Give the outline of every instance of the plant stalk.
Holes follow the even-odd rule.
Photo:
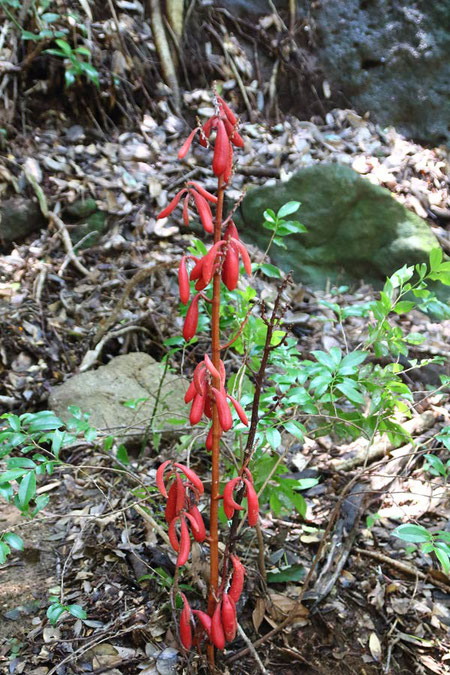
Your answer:
[[[219,574],[218,535],[218,511],[220,495],[219,483],[220,479],[219,467],[220,451],[220,424],[216,405],[213,401],[213,426],[211,491],[210,512],[210,570],[208,612],[211,617],[215,611]],[[212,319],[211,326],[212,362],[220,373],[220,331],[219,327],[221,278],[220,270],[216,270],[213,279]],[[223,176],[218,178],[218,197],[214,230],[214,244],[221,240],[224,192]],[[208,647],[208,659],[210,666],[214,667],[214,647],[211,643]],[[220,378],[213,378],[213,386],[220,391]]]

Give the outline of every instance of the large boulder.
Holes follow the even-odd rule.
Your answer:
[[[184,379],[169,372],[164,375],[164,367],[147,354],[138,352],[115,357],[106,365],[94,370],[74,375],[64,383],[53,388],[49,400],[49,407],[65,422],[71,417],[68,407],[73,405],[90,414],[91,425],[117,437],[122,441],[136,442],[145,436],[149,437],[153,431],[173,432],[180,427],[169,422],[169,420],[177,420],[180,426],[187,421],[187,409],[183,400],[188,384]],[[127,407],[124,403],[133,399],[143,399],[135,408]],[[149,427],[153,415],[153,427]],[[156,399],[159,403],[154,412]]]
[[[299,171],[287,182],[249,190],[241,205],[240,216],[243,222],[242,237],[265,249],[271,233],[262,227],[264,210],[270,208],[276,211],[288,201],[301,201],[301,207],[294,216],[307,227],[308,233],[288,236],[286,250],[273,245],[270,252],[273,261],[286,270],[293,269],[295,279],[317,288],[323,288],[329,280],[336,283],[362,279],[377,284],[405,264],[413,264],[427,260],[430,251],[439,245],[426,222],[395,200],[388,190],[374,185],[347,166],[332,164],[312,166]]]
[[[311,18],[318,32],[317,57],[330,83],[334,98],[348,101],[360,112],[369,111],[378,123],[394,125],[398,131],[416,139],[435,143],[444,142],[450,138],[450,58],[450,6],[448,1],[416,0],[412,2],[393,2],[389,0],[341,0],[337,2],[319,2],[311,5]]]

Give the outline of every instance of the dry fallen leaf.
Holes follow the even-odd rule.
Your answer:
[[[377,662],[381,661],[382,653],[382,649],[380,641],[376,633],[372,632],[369,638],[369,649],[372,656]]]

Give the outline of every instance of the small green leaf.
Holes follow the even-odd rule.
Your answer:
[[[412,543],[420,543],[429,541],[433,536],[423,527],[418,525],[410,524],[405,524],[399,526],[393,530],[392,534],[397,537],[407,542]]]
[[[338,370],[339,374],[344,375],[348,375],[356,373],[358,369],[357,367],[366,359],[368,354],[365,352],[357,350],[346,355],[343,359],[340,365]]]
[[[328,355],[325,351],[315,350],[311,352],[315,357],[317,361],[323,365],[329,370],[333,372],[336,368],[336,364],[335,361],[329,353]]]
[[[265,432],[266,439],[270,446],[275,450],[279,449],[281,442],[281,435],[279,431],[275,428],[268,428]]]
[[[442,261],[443,253],[441,248],[435,248],[430,252],[429,259],[430,267],[430,271],[433,271],[437,269]]]
[[[271,572],[267,573],[267,583],[286,583],[295,581],[299,581],[304,578],[305,574],[305,569],[301,564],[296,564],[278,572]]]
[[[61,39],[56,39],[55,42],[60,49],[69,57],[72,53],[72,49],[70,45],[65,40]]]
[[[264,275],[270,278],[281,278],[282,274],[279,268],[274,265],[266,263],[264,263],[260,265],[260,267],[261,271],[265,274]]]
[[[398,314],[403,314],[408,312],[415,307],[416,303],[413,301],[398,301],[393,308],[394,312]]]
[[[447,552],[440,548],[436,547],[435,546],[434,551],[435,554],[442,566],[444,573],[448,575],[450,571],[450,558]]]
[[[278,210],[277,215],[278,218],[283,218],[288,215],[290,215],[296,212],[299,208],[301,204],[301,202],[295,201],[290,201],[285,204]]]
[[[7,557],[10,553],[11,552],[9,547],[7,543],[0,541],[0,564],[4,564],[6,561]]]
[[[359,404],[364,404],[364,398],[360,392],[356,389],[355,385],[351,380],[345,379],[344,381],[336,385],[336,388],[347,397],[347,399],[354,403]]]
[[[19,503],[22,509],[25,509],[28,505],[31,499],[35,498],[36,490],[36,476],[34,471],[29,471],[21,480],[18,492],[18,497]]]
[[[80,605],[76,604],[72,604],[67,606],[67,611],[73,616],[79,619],[85,619],[87,618],[87,614],[86,612]]]
[[[24,551],[24,542],[20,536],[12,532],[4,533],[3,540],[13,548],[17,550]]]
[[[47,617],[52,625],[56,625],[57,621],[66,610],[60,603],[56,603],[49,606],[46,613]]]
[[[105,452],[109,452],[111,449],[113,445],[114,441],[114,436],[112,436],[110,435],[104,439],[103,446],[103,448]]]
[[[295,420],[291,420],[283,423],[283,428],[291,434],[296,438],[303,442],[306,431],[305,427],[300,423]]]
[[[427,464],[425,465],[425,469],[431,472],[430,469],[434,469],[435,475],[440,475],[446,478],[447,472],[446,468],[444,464],[437,456],[430,454],[425,454],[424,457],[427,461]]]
[[[124,444],[120,444],[117,449],[116,458],[117,456],[118,461],[126,465],[130,464],[128,453],[126,448]]]
[[[277,218],[273,210],[269,209],[267,209],[263,214],[264,219],[270,223],[276,224],[277,220]]]

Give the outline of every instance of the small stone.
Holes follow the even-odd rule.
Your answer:
[[[175,674],[178,658],[178,651],[172,648],[167,648],[161,652],[157,660],[156,665],[157,671],[160,675],[171,675]]]
[[[84,128],[80,125],[74,125],[66,130],[65,136],[67,140],[72,143],[78,143],[82,141],[86,138]]]

